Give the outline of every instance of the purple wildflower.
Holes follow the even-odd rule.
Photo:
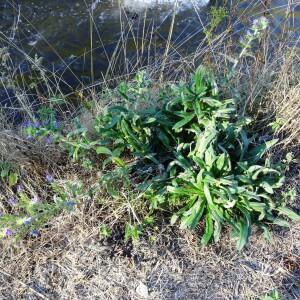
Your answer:
[[[10,205],[15,207],[16,206],[18,201],[17,200],[15,197],[12,197],[7,200],[7,201]]]
[[[18,184],[20,185],[17,185],[17,193],[22,193],[24,190],[24,186],[22,184]]]
[[[46,174],[46,178],[45,176],[47,182],[50,183],[52,183],[54,180],[53,174],[52,176],[51,174],[47,172]]]
[[[26,139],[29,140],[33,140],[35,138],[31,135],[27,135]]]
[[[54,140],[53,137],[49,135],[49,137],[48,135],[45,139],[45,142],[48,144],[52,144]]]
[[[30,121],[26,121],[23,123],[23,127],[28,128],[29,127],[33,127],[34,123],[33,125],[33,122]]]
[[[39,237],[40,235],[40,231],[36,230],[32,230],[31,232],[30,230],[30,235],[35,238]]]
[[[38,121],[34,123],[34,127],[36,128],[40,128],[42,125],[42,123]]]
[[[40,202],[40,200],[38,196],[36,194],[31,200],[32,203],[36,204]]]
[[[5,228],[3,232],[5,236],[10,236],[14,233],[13,232],[11,229],[7,228],[6,229]]]
[[[25,219],[23,223],[25,224],[23,225],[30,225],[32,223],[33,219],[32,217],[29,217]]]
[[[49,121],[42,121],[41,124],[44,128],[45,127],[49,125]]]
[[[241,36],[239,40],[241,44],[246,44],[247,43],[247,39],[245,37]]]

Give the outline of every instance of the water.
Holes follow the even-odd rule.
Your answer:
[[[142,44],[136,45],[144,38],[144,46],[152,42],[151,49],[145,49],[143,55],[147,57],[152,56],[155,51],[160,52],[164,49],[174,8],[174,1],[164,0],[151,1],[125,0],[119,5],[118,1],[104,0],[98,0],[88,3],[84,1],[64,0],[53,0],[49,1],[35,0],[24,0],[19,3],[6,0],[1,6],[0,29],[13,38],[13,42],[32,57],[36,54],[44,58],[43,64],[56,71],[64,72],[64,74],[72,84],[91,81],[92,73],[95,79],[100,78],[107,70],[116,47],[122,48],[121,41],[126,39],[127,49],[127,56],[128,60],[134,60],[137,52],[141,52]],[[195,9],[204,13],[207,1],[201,0],[185,5],[182,0],[178,2],[176,25],[174,36],[178,43],[189,34],[199,30]],[[112,72],[121,73],[124,69],[124,65],[115,66]],[[118,56],[123,56],[123,53],[118,53]],[[26,66],[22,68],[26,71]],[[69,76],[71,72],[74,76]]]
[[[176,55],[183,56],[196,49],[203,38],[203,25],[207,22],[208,10],[211,5],[229,5],[234,1],[182,0],[78,0],[53,0],[49,1],[37,0],[0,0],[0,30],[9,37],[6,43],[0,35],[0,45],[9,44],[14,57],[18,61],[20,70],[25,74],[30,69],[23,59],[22,51],[31,56],[43,57],[43,65],[59,74],[74,87],[103,78],[107,73],[116,74],[133,71],[137,65],[142,65],[163,55],[167,41],[175,3],[177,3],[175,25],[172,37],[172,49],[176,49]],[[265,10],[263,2],[268,3],[271,13],[269,17],[272,21],[273,31],[279,34],[284,19],[286,19],[287,4],[286,0],[264,1],[238,1],[238,10],[229,14],[237,16],[256,17],[260,16]],[[296,4],[290,6],[294,13],[287,17],[288,21],[285,26],[300,28],[300,7]],[[243,18],[240,23],[236,23],[236,31],[243,30]],[[115,64],[110,64],[113,57]],[[126,54],[124,50],[124,42],[126,46]]]

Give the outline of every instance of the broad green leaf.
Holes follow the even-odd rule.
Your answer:
[[[159,129],[158,132],[158,137],[159,139],[163,144],[166,148],[170,148],[170,140],[168,136],[163,130]]]
[[[8,176],[9,172],[9,170],[7,169],[3,169],[1,172],[1,178],[4,178]]]
[[[219,205],[215,204],[211,204],[210,206],[209,204],[210,212],[210,213],[214,221],[221,223],[224,221],[224,215],[223,211]]]
[[[250,226],[247,221],[243,220],[244,221],[240,221],[238,227],[239,225],[239,238],[237,244],[237,248],[239,251],[243,249],[243,247],[247,244],[249,236],[249,230],[250,232],[249,226]]]
[[[232,200],[234,201],[226,201],[226,203],[224,205],[225,208],[233,208],[236,204],[238,200],[236,199]]]
[[[280,207],[278,208],[277,209],[280,214],[281,214],[285,215],[291,219],[292,220],[296,221],[300,221],[300,217],[297,213],[290,209],[286,207]]]
[[[216,162],[216,167],[219,172],[222,172],[223,170],[223,168],[225,164],[225,160],[226,158],[225,153],[222,153],[218,158]]]
[[[195,155],[203,160],[205,152],[208,148],[210,143],[216,138],[217,133],[216,129],[212,126],[206,128],[204,133],[200,135],[197,139],[197,143],[195,149]]]
[[[213,205],[213,202],[212,197],[210,191],[209,185],[208,183],[204,183],[204,193],[207,201],[209,205]]]
[[[106,147],[100,146],[96,148],[96,153],[99,154],[112,155],[112,151],[108,148]]]
[[[264,203],[258,202],[253,202],[249,201],[249,206],[255,210],[256,211],[260,211],[258,212],[264,211],[267,207],[268,206]]]
[[[266,203],[256,202],[250,202],[248,203],[252,210],[253,209],[255,211],[260,213],[259,218],[258,216],[258,221],[262,221],[265,217],[266,215],[266,211],[268,207],[267,207]]]
[[[210,168],[209,169],[211,168],[213,164],[216,159],[215,151],[214,150],[211,144],[205,152],[205,161],[206,165]]]
[[[264,235],[265,239],[271,242],[273,239],[272,233],[270,231],[266,225],[262,224],[261,226],[260,224],[260,228],[262,228],[264,232]]]
[[[211,217],[210,213],[208,213],[206,214],[205,223],[205,231],[203,236],[201,242],[203,245],[207,245],[211,239],[213,235],[214,231],[213,225],[213,221]]]
[[[267,182],[265,181],[260,184],[260,185],[263,189],[264,187],[264,190],[270,194],[273,194],[274,192],[272,186]]]
[[[252,182],[251,178],[247,177],[249,176],[243,175],[239,175],[235,177],[237,178],[237,179],[243,183],[250,184],[252,184]]]
[[[181,187],[167,186],[167,191],[172,194],[175,194],[185,196],[191,196],[195,194],[198,194],[199,190],[196,188],[190,188],[192,187],[185,188]]]
[[[184,125],[188,124],[195,116],[194,114],[189,114],[191,115],[187,116],[183,119],[175,124],[172,128],[172,129],[176,131],[177,130],[181,129]]]
[[[244,156],[247,152],[250,144],[250,140],[249,140],[245,131],[243,129],[240,134],[241,138],[241,150],[240,161],[242,161],[244,157]]]
[[[194,155],[192,155],[192,157],[193,161],[197,164],[198,168],[199,166],[201,170],[204,170],[205,168],[205,161],[201,158],[198,157]]]
[[[233,108],[228,108],[224,109],[220,109],[216,111],[215,116],[216,118],[220,118],[229,119],[235,111],[237,109]]]
[[[268,174],[273,174],[271,173],[275,174],[280,175],[282,174],[277,170],[269,168],[264,168],[264,167],[260,169],[255,172],[252,177],[253,180],[257,180],[258,177],[261,173],[265,175]]]
[[[112,162],[119,166],[120,167],[125,167],[126,165],[125,163],[121,158],[117,157],[112,157]]]
[[[203,66],[200,66],[196,71],[194,75],[195,91],[198,95],[199,94],[203,93],[206,89],[206,87],[204,83],[204,77],[206,72]]]
[[[222,228],[222,224],[218,221],[214,221],[214,241],[217,242],[220,240],[221,232]]]
[[[10,173],[9,178],[9,186],[12,187],[17,184],[18,180],[18,175],[15,173]]]
[[[247,173],[251,174],[251,175],[258,170],[260,170],[264,168],[263,166],[259,165],[253,165],[249,167],[247,171]]]
[[[144,124],[148,124],[146,125],[154,123],[158,120],[154,117],[150,117],[147,119],[146,120],[144,123]]]
[[[276,218],[271,222],[274,224],[278,225],[282,227],[290,227],[290,223],[287,221],[281,218],[278,217]]]
[[[188,159],[179,152],[176,152],[175,154],[174,152],[176,159],[174,162],[185,170],[191,170],[192,168],[192,166]]]
[[[187,228],[194,230],[198,224],[203,214],[205,207],[205,202],[198,199],[194,204],[189,210],[184,213],[182,218],[181,219],[181,226],[180,226],[182,229]]]
[[[224,104],[222,102],[213,98],[205,97],[204,97],[200,100],[212,107],[220,107]]]
[[[247,156],[246,158],[251,161],[254,162],[256,162],[260,160],[266,152],[278,142],[278,139],[273,139],[273,140],[265,142],[264,144],[257,146],[249,151]]]
[[[104,126],[106,127],[103,127],[107,130],[112,128],[119,122],[120,118],[120,116],[113,116],[111,120],[111,122]]]

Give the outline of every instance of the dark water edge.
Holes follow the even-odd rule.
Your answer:
[[[21,5],[13,6],[7,3],[5,8],[8,12],[2,19],[2,31],[9,33],[9,25],[19,12],[20,7],[21,15],[18,27],[14,37],[14,42],[27,53],[32,56],[36,54],[43,59],[43,65],[49,69],[58,72],[65,72],[65,76],[72,86],[82,83],[90,83],[92,67],[94,79],[99,79],[106,72],[116,47],[122,48],[122,39],[126,40],[126,59],[134,64],[133,60],[141,46],[136,44],[144,38],[153,44],[151,48],[144,51],[143,56],[146,58],[161,54],[164,50],[170,27],[172,8],[150,9],[145,17],[145,11],[134,12],[125,8],[121,11],[117,6],[109,1],[102,1],[93,11],[85,5],[84,1],[49,1],[40,5],[42,1],[22,1]],[[175,44],[179,44],[190,35],[199,31],[199,21],[194,9],[183,9],[177,15],[173,37]],[[190,50],[198,45],[197,41],[202,38],[201,34],[195,36],[188,46],[181,49],[183,56],[188,48]],[[19,67],[24,74],[29,69],[24,62]],[[201,8],[201,16],[204,20],[207,13],[207,8]],[[17,49],[12,49],[14,57],[22,56]],[[122,73],[122,65],[114,71]],[[67,73],[73,73],[73,78]],[[91,23],[93,27],[91,36]],[[118,55],[124,55],[121,51]],[[93,18],[91,22],[91,13]]]
[[[78,84],[91,82],[91,72],[95,79],[100,79],[106,72],[116,47],[121,47],[122,39],[126,40],[128,65],[134,65],[137,51],[141,51],[142,38],[146,41],[153,43],[149,50],[145,49],[143,55],[145,59],[149,57],[153,58],[164,51],[169,32],[173,9],[171,5],[166,7],[162,5],[150,8],[147,12],[143,9],[134,11],[131,7],[124,7],[120,9],[116,1],[107,0],[88,2],[89,1],[59,0],[44,1],[38,0],[2,0],[0,7],[0,30],[12,39],[8,42],[16,45],[10,47],[14,58],[20,61],[19,68],[23,74],[30,70],[29,66],[22,59],[23,54],[17,49],[20,49],[31,56],[43,57],[43,65],[51,71],[60,72],[65,72],[65,76],[72,86]],[[179,8],[176,17],[174,31],[172,35],[172,43],[179,53],[184,56],[194,51],[203,37],[201,21],[205,25],[208,20],[208,9],[213,5],[230,7],[231,1],[211,1],[203,7],[199,4],[195,7]],[[255,6],[251,1],[238,1],[238,11],[229,11],[231,16],[243,14],[246,9],[245,17],[260,16],[265,10],[261,2]],[[279,33],[280,24],[285,17],[286,1],[274,0],[271,5],[273,28]],[[296,29],[300,24],[300,9],[296,9],[296,16],[290,19]],[[242,30],[244,25],[243,19],[236,27],[236,31]],[[121,65],[113,71],[123,73],[125,67]],[[69,70],[74,75],[68,74]]]
[[[24,56],[28,55],[31,59],[40,58],[41,66],[49,73],[55,73],[55,77],[51,76],[47,79],[55,85],[58,77],[60,89],[65,93],[103,79],[132,72],[144,65],[159,62],[164,53],[172,19],[173,5],[166,6],[162,5],[149,8],[148,10],[129,7],[119,7],[114,1],[108,0],[96,1],[53,0],[49,1],[33,0],[1,0],[0,5],[0,48],[8,47],[13,66],[12,67],[15,79],[21,86],[36,80],[41,76],[39,72],[33,70],[32,65]],[[244,32],[253,19],[267,12],[262,0],[253,5],[253,1],[225,1],[215,0],[208,3],[204,6],[198,5],[194,7],[180,7],[176,14],[174,30],[172,34],[172,45],[177,51],[170,50],[171,55],[176,59],[187,55],[195,51],[204,38],[203,27],[209,21],[208,12],[211,6],[226,6],[229,12],[229,18],[240,19],[233,29],[237,38]],[[271,30],[274,35],[279,35],[283,26],[292,28],[291,33],[291,40],[298,37],[300,25],[300,5],[293,6],[294,14],[286,17],[286,1],[276,0],[268,3],[270,12],[267,16],[271,22]],[[9,88],[0,88],[0,94],[1,106],[13,106],[17,103],[13,89]],[[41,93],[48,93],[48,87],[40,84],[39,89]],[[228,25],[224,21],[217,31],[221,32]],[[110,65],[113,57],[115,62],[114,67]],[[34,105],[35,100],[29,97],[31,104]]]

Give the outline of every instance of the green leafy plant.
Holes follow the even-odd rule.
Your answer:
[[[104,224],[100,226],[99,229],[99,233],[100,237],[104,238],[105,239],[109,238],[109,236],[110,238],[112,234],[112,230],[105,224]]]
[[[274,164],[268,156],[270,149],[276,145],[277,140],[271,140],[261,143],[256,135],[247,133],[251,120],[244,117],[237,117],[234,99],[222,99],[213,75],[200,66],[189,82],[163,86],[160,92],[153,93],[151,83],[144,73],[137,75],[135,81],[129,84],[122,83],[118,91],[125,101],[117,106],[110,107],[95,119],[95,134],[92,138],[81,124],[65,136],[63,132],[58,132],[55,136],[56,142],[69,151],[72,159],[92,162],[93,156],[104,157],[99,167],[104,171],[100,183],[112,197],[120,197],[120,191],[124,188],[141,190],[149,203],[149,217],[158,210],[169,211],[172,215],[171,220],[173,224],[179,222],[181,228],[194,230],[199,224],[203,224],[202,244],[207,245],[211,240],[219,241],[224,226],[231,226],[233,235],[237,240],[237,248],[242,249],[248,241],[251,234],[252,225],[256,225],[264,231],[266,237],[271,237],[267,224],[276,224],[282,226],[290,226],[286,218],[299,221],[300,217],[286,206],[285,201],[279,201],[275,193],[284,183],[284,164],[280,163]],[[137,238],[140,232],[138,227],[128,224],[125,230],[126,238]],[[260,32],[262,25],[256,23],[253,28]],[[286,159],[287,164],[292,159]]]
[[[59,203],[51,203],[53,204],[38,202],[29,198],[26,193],[20,193],[17,199],[14,208],[15,213],[13,214],[11,213],[3,214],[0,219],[0,238],[8,236],[14,236],[14,239],[18,239],[24,236],[28,233],[31,235],[38,235],[38,229],[55,215],[61,211],[63,206]]]
[[[75,205],[86,195],[80,184],[73,182],[66,182],[62,184],[54,182],[50,185],[54,193],[53,202],[45,202],[36,195],[32,198],[24,191],[19,192],[15,197],[8,199],[7,212],[2,214],[0,218],[0,238],[8,237],[12,237],[16,240],[27,235],[36,237],[40,234],[39,231],[42,226],[63,211],[72,211]]]
[[[101,187],[111,196],[114,198],[119,198],[120,196],[120,191],[122,191],[122,189],[129,189],[131,185],[131,183],[129,177],[130,176],[129,171],[130,171],[128,167],[126,166],[121,166],[123,167],[118,167],[113,169],[112,171],[108,171],[101,177],[99,182]]]
[[[270,293],[261,298],[261,300],[280,300],[282,299],[278,291],[276,290],[275,290]]]
[[[106,114],[97,119],[96,128],[99,134],[111,149],[118,149],[123,155],[128,151],[134,156],[142,160],[145,168],[151,166],[154,174],[144,185],[153,212],[157,209],[168,209],[173,211],[172,224],[179,220],[182,228],[195,229],[201,220],[206,221],[202,243],[207,244],[213,237],[216,242],[220,237],[222,228],[226,224],[231,226],[238,241],[237,247],[242,250],[251,235],[251,225],[256,224],[268,234],[267,224],[272,223],[287,226],[288,222],[279,215],[284,215],[295,220],[300,220],[298,215],[273,199],[274,191],[282,186],[284,179],[280,166],[272,164],[271,160],[266,158],[267,151],[276,144],[277,140],[273,140],[260,144],[255,137],[247,135],[247,126],[250,121],[244,118],[236,118],[234,100],[219,99],[217,86],[212,75],[206,73],[203,68],[198,68],[190,84],[182,84],[168,88],[168,94],[157,102],[157,106],[139,109],[136,103],[131,107],[110,107]]]
[[[127,223],[125,229],[125,240],[130,240],[128,239],[137,240],[142,232],[142,229],[140,225]]]
[[[16,185],[18,181],[19,176],[16,168],[13,164],[7,161],[3,160],[4,161],[0,161],[0,177],[2,181],[8,183],[10,187],[12,187]]]

